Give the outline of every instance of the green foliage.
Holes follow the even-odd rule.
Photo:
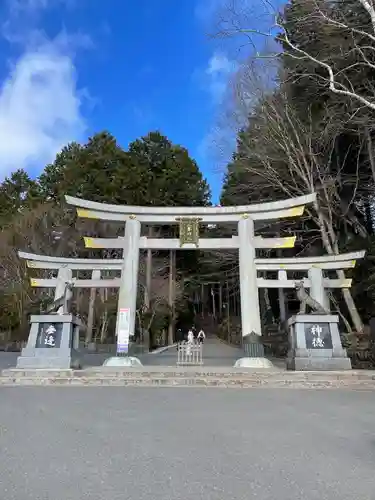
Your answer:
[[[175,145],[159,132],[152,132],[130,144],[128,149],[124,150],[112,135],[104,131],[89,138],[86,144],[71,143],[62,149],[53,163],[48,164],[37,180],[32,180],[27,173],[21,170],[15,172],[0,185],[0,233],[1,239],[0,306],[4,313],[0,320],[0,330],[17,332],[16,336],[20,335],[20,328],[27,331],[27,315],[38,310],[43,301],[51,300],[51,293],[30,290],[27,271],[23,262],[19,261],[16,251],[19,249],[41,254],[86,257],[97,257],[104,255],[83,248],[82,235],[107,236],[118,234],[118,225],[76,220],[75,211],[65,205],[64,198],[66,194],[98,202],[133,205],[208,205],[210,197],[209,188],[196,163],[182,146]],[[103,314],[107,315],[105,321],[110,331],[114,329],[113,319],[117,301],[117,293],[108,291],[95,310],[97,326]],[[159,330],[166,328],[170,319],[170,309],[165,304],[159,307],[152,322],[151,335],[157,336]],[[196,263],[196,258],[185,254],[180,262],[186,274]],[[81,305],[88,302],[88,291],[82,291],[80,298]],[[100,337],[100,328],[96,327],[95,335]],[[119,253],[112,252],[110,257],[114,257]]]
[[[138,183],[137,188],[137,195],[140,201],[136,204],[148,205],[173,206],[200,206],[209,204],[210,194],[208,184],[203,178],[195,161],[190,158],[187,150],[179,146],[174,145],[164,136],[157,132],[153,132],[129,145],[129,154],[137,168]]]
[[[10,223],[13,216],[20,213],[24,210],[33,207],[38,201],[38,194],[37,183],[31,179],[25,171],[20,169],[12,173],[10,177],[5,179],[0,186],[0,227],[5,227]]]
[[[131,143],[127,152],[117,144],[116,139],[107,132],[102,132],[90,138],[85,146],[73,143],[64,148],[53,164],[47,166],[38,181],[43,198],[61,201],[65,193],[94,201],[118,204],[151,205],[204,205],[208,203],[210,195],[207,183],[203,178],[195,161],[190,158],[186,149],[172,144],[166,137],[157,132],[153,132]]]
[[[59,203],[66,194],[88,199],[99,202],[116,203],[126,203],[128,198],[132,196],[132,184],[134,180],[135,172],[128,155],[116,142],[115,138],[105,131],[94,136],[84,145],[73,143],[64,148],[57,156],[55,162],[47,166],[39,178],[39,183],[41,194],[44,200],[54,200]]]

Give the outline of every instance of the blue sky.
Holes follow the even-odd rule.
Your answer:
[[[185,146],[197,161],[212,188],[214,201],[218,198],[224,163],[220,157],[220,145],[212,143],[227,82],[233,73],[235,63],[218,43],[207,35],[209,25],[214,15],[214,0],[1,0],[0,76],[2,84],[0,98],[0,173],[3,178],[19,166],[36,175],[50,161],[63,145],[73,140],[84,141],[89,135],[104,129],[109,130],[125,148],[132,140],[157,128],[174,142]]]

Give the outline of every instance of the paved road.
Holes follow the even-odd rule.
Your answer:
[[[17,361],[17,357],[21,354],[18,352],[6,352],[0,351],[0,370],[6,369],[8,368],[15,367]]]
[[[253,499],[268,500],[375,500],[375,447],[374,428],[375,400],[372,394],[364,392],[277,390],[167,389],[117,388],[4,388],[0,389],[0,461],[0,496],[5,500],[245,500]]]
[[[205,366],[233,366],[236,360],[240,358],[245,354],[238,348],[230,346],[220,341],[218,338],[213,337],[211,338],[207,338],[203,346],[203,358]],[[140,357],[145,366],[146,365],[156,365],[175,366],[177,359],[177,350],[175,346],[159,354],[152,354]]]
[[[207,366],[233,366],[236,360],[243,356],[243,352],[239,349],[225,344],[214,338],[207,339],[203,349],[204,364]],[[149,365],[158,366],[162,365],[169,366],[175,366],[177,359],[177,352],[175,347],[167,350],[159,354],[149,354],[140,356],[141,361],[145,366]],[[19,353],[5,352],[0,352],[0,370],[7,368],[14,367]],[[109,354],[86,354],[83,358],[83,362],[84,366],[99,366],[103,364],[104,360],[110,356]]]

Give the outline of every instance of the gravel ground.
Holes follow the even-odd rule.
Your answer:
[[[258,499],[265,500],[375,500],[375,446],[374,429],[375,399],[372,393],[351,391],[249,390],[134,388],[34,388],[0,388],[0,499],[5,500],[232,500]]]

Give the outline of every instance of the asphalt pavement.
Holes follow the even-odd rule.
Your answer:
[[[205,366],[224,366],[233,367],[236,360],[244,356],[243,351],[237,347],[231,346],[222,342],[216,337],[208,337],[203,344],[203,353],[202,355]],[[177,349],[176,346],[168,349],[160,353],[152,353],[145,355],[139,357],[145,366],[175,366],[177,359]]]
[[[375,442],[374,429],[375,399],[373,393],[337,390],[279,390],[265,389],[243,390],[176,388],[89,388],[20,387],[0,389],[0,499],[7,500],[245,500],[253,499],[270,500],[375,500]]]
[[[230,346],[213,337],[207,339],[203,347],[203,357],[205,366],[233,366],[236,360],[245,355],[239,348]],[[140,355],[139,357],[144,366],[176,366],[177,356],[177,351],[176,347],[172,347],[160,353],[152,353]],[[96,366],[101,366],[107,358],[113,354],[105,353],[89,353],[85,352],[82,356],[83,367]],[[19,353],[15,352],[0,352],[0,370],[8,368],[15,367]]]

